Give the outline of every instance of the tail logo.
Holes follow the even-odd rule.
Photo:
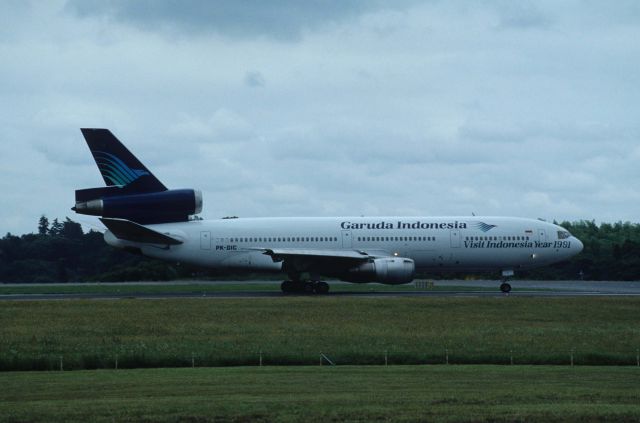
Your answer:
[[[114,185],[124,186],[131,183],[144,175],[148,175],[150,174],[146,171],[138,169],[133,169],[126,165],[122,160],[111,154],[100,151],[95,151],[94,153],[98,167],[103,177]]]
[[[497,227],[495,226],[497,225],[493,225],[482,222],[477,222],[472,225],[484,232],[487,232],[493,228]]]

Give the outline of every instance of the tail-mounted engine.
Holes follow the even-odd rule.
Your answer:
[[[123,193],[123,189],[119,187],[107,187],[76,190],[76,205],[72,208],[76,213],[113,218],[118,218],[130,220],[142,224],[165,223],[172,222],[187,221],[190,215],[199,214],[202,209],[202,195],[199,190],[187,189],[180,189],[157,192],[129,194]]]
[[[187,221],[190,215],[198,214],[202,209],[202,192],[191,189],[170,190],[115,137],[108,129],[92,128],[82,128],[82,133],[107,187],[75,190],[75,206],[71,209],[78,213],[113,218],[125,219],[141,224],[166,223],[172,222]]]

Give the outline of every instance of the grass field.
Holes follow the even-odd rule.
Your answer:
[[[265,364],[317,365],[321,352],[338,364],[383,364],[386,358],[390,364],[461,363],[569,364],[572,356],[575,364],[637,364],[640,333],[638,322],[639,298],[527,298],[505,297],[483,298],[422,297],[404,298],[280,297],[235,299],[95,300],[3,302],[0,308],[0,370],[33,370],[68,369],[115,368],[124,368],[243,365],[258,365],[261,356]]]
[[[249,367],[189,369],[105,370],[100,371],[0,373],[0,421],[5,422],[80,422],[143,421],[147,422],[288,421],[322,422],[327,421],[450,421],[499,422],[516,421],[541,422],[636,421],[640,420],[640,369],[632,367],[489,366],[435,366]]]
[[[253,282],[219,283],[213,283],[182,283],[178,284],[164,283],[160,284],[130,283],[123,284],[103,283],[73,284],[41,284],[37,285],[29,284],[18,285],[14,284],[7,286],[0,285],[0,295],[25,294],[129,294],[154,294],[171,293],[200,294],[235,291],[250,292],[264,291],[273,292],[280,292],[280,283]],[[416,291],[415,284],[399,285],[331,283],[331,292],[363,292]],[[489,288],[480,286],[474,287],[443,286],[436,284],[430,287],[430,291],[489,291],[496,292],[500,283],[496,282],[496,287]]]

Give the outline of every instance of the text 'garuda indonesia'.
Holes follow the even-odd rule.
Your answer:
[[[342,229],[467,229],[467,223],[455,221],[451,222],[424,222],[420,221],[410,222],[398,221],[395,223],[382,221],[378,222],[357,222],[343,221],[340,225]]]

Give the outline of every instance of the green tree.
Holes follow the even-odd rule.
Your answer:
[[[49,230],[49,235],[54,236],[59,236],[63,228],[63,224],[59,222],[57,218],[56,217],[53,221]]]
[[[82,228],[80,224],[71,220],[67,216],[66,219],[62,224],[62,228],[60,230],[60,235],[66,238],[78,240],[82,238],[83,232]]]
[[[38,229],[38,233],[41,235],[47,235],[49,231],[49,222],[48,218],[44,215],[42,215],[39,220]]]

